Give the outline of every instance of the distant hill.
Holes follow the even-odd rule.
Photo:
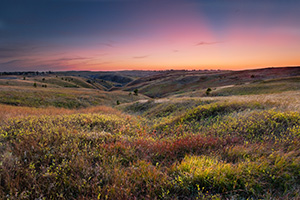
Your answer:
[[[131,92],[138,88],[138,92],[152,98],[159,98],[173,96],[206,96],[205,92],[208,87],[212,89],[210,95],[221,96],[248,94],[272,93],[283,91],[300,89],[299,81],[297,77],[300,77],[300,67],[279,67],[277,68],[271,67],[259,69],[235,71],[223,70],[176,70],[154,71],[133,70],[125,71],[108,71],[100,72],[83,71],[47,72],[0,72],[0,85],[21,86],[31,86],[36,82],[38,86],[46,85],[48,87],[86,88],[107,91],[116,91],[121,90]]]
[[[133,81],[127,84],[122,90],[128,91],[132,91],[137,88],[141,94],[142,93],[150,97],[160,98],[161,97],[166,97],[172,95],[176,95],[199,90],[203,90],[209,88],[223,87],[230,86],[239,86],[239,85],[255,83],[266,80],[290,77],[300,76],[300,67],[282,67],[278,68],[268,68],[251,70],[233,71],[187,71],[183,70],[179,71],[166,71],[150,76],[140,78]]]
[[[117,88],[122,87],[131,82],[139,78],[149,76],[156,74],[160,72],[152,71],[132,70],[134,71],[114,71],[110,72],[104,71],[105,72],[99,71],[100,72],[82,71],[75,71],[57,72],[53,72],[57,75],[62,76],[71,76],[82,77],[88,80],[88,82],[92,83],[96,83],[108,90],[112,89],[115,90],[115,86]]]
[[[25,77],[27,81],[29,80],[36,81],[49,84],[47,86],[70,87],[74,87],[81,88],[79,87],[88,88],[93,88],[103,90],[118,90],[118,88],[122,87],[131,82],[139,78],[149,76],[160,73],[161,72],[156,71],[130,70],[128,71],[114,71],[110,72],[106,71],[72,71],[54,72],[50,71],[44,72],[33,71],[17,72],[0,72],[0,85],[6,80],[16,79],[15,82],[9,81],[12,85],[19,85],[21,81],[16,81],[21,80]]]

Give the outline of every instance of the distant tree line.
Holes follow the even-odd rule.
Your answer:
[[[44,72],[34,71],[26,71],[22,72],[0,72],[0,76],[9,75],[28,75],[26,76],[30,75],[32,76],[39,75],[52,74],[55,72],[49,71]]]

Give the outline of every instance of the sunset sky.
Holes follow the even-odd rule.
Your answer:
[[[247,69],[277,66],[300,66],[300,0],[294,0],[141,0],[0,0],[0,71],[23,71],[34,70],[42,71],[91,70],[95,71],[110,70],[150,70],[173,69]]]

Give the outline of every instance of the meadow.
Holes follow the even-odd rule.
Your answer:
[[[279,83],[286,84],[293,80],[268,81],[263,90],[241,89],[250,85],[238,86],[213,91],[210,95],[206,96],[203,89],[198,89],[199,97],[189,92],[184,95],[153,99],[143,95],[129,95],[127,91],[101,91],[90,88],[74,88],[50,87],[46,88],[16,85],[1,86],[0,94],[0,199],[7,199],[300,199],[300,94],[297,77],[293,83],[296,88],[264,91],[272,86],[277,87]],[[240,95],[239,91],[249,91]],[[115,100],[120,100],[119,106]]]

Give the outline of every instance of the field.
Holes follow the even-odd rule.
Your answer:
[[[160,98],[151,98],[154,91],[159,91],[160,84],[166,80],[154,80],[152,75],[132,78],[132,82],[117,90],[107,91],[95,83],[89,84],[86,78],[65,74],[77,88],[60,83],[61,78],[54,75],[50,77],[39,76],[28,78],[4,79],[0,89],[0,199],[300,199],[300,94],[299,75],[282,77],[278,77],[275,72],[269,77],[255,79],[256,73],[247,71],[239,74],[254,74],[254,78],[250,78],[243,83],[233,84],[235,80],[230,78],[215,85],[198,86],[194,82],[185,88],[181,86]],[[207,72],[213,77],[220,77],[220,73],[230,74],[232,72]],[[139,88],[139,95],[133,95],[133,88]],[[211,93],[205,94],[207,86],[212,88]],[[49,78],[48,87],[41,87]],[[188,73],[183,80],[189,80]],[[35,88],[34,82],[39,83]]]

